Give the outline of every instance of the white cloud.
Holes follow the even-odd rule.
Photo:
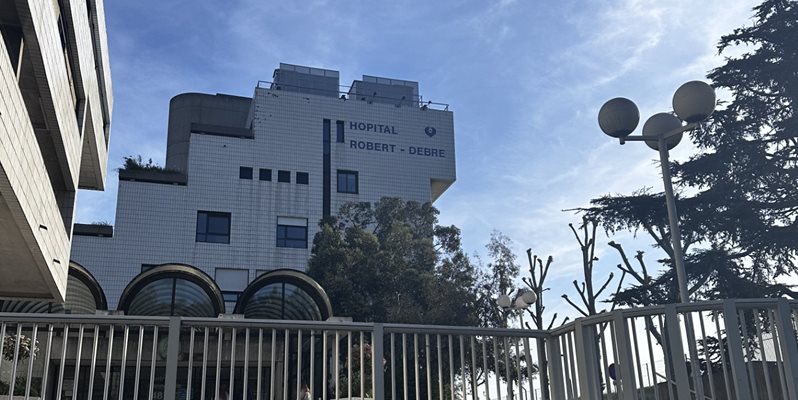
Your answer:
[[[560,210],[587,205],[590,199],[609,193],[627,193],[642,187],[663,190],[656,153],[639,143],[621,145],[600,133],[594,119],[602,101],[618,95],[633,97],[639,102],[642,117],[670,109],[670,94],[684,80],[702,78],[710,68],[723,62],[716,54],[715,46],[721,35],[746,22],[752,4],[719,2],[670,2],[630,0],[605,4],[596,14],[580,14],[571,19],[581,39],[549,56],[550,68],[543,79],[531,75],[519,81],[528,100],[507,112],[522,115],[501,152],[503,159],[493,167],[466,168],[497,180],[476,195],[470,183],[462,193],[455,184],[455,193],[447,194],[439,204],[445,221],[456,221],[463,229],[466,245],[478,250],[491,229],[499,229],[516,241],[519,255],[527,247],[544,256],[551,254],[555,257],[552,295],[566,292],[575,297],[570,281],[581,274],[581,252],[566,224],[579,222],[579,217]],[[620,261],[613,250],[606,247],[607,238],[602,232],[599,236],[599,268],[606,275]],[[614,236],[613,240],[624,243],[628,252],[649,249],[650,240],[628,233]],[[685,140],[672,154],[673,159],[684,159],[696,150]],[[649,266],[661,255],[658,250],[646,252]]]

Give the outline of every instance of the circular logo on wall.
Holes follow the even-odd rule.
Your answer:
[[[426,135],[430,137],[431,137],[435,136],[436,132],[436,129],[433,127],[429,127],[429,126],[424,129]]]

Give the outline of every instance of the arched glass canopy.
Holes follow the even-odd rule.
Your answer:
[[[71,261],[69,266],[66,297],[64,304],[52,302],[23,300],[6,300],[0,301],[0,312],[35,313],[60,313],[83,314],[95,314],[97,310],[107,310],[107,302],[104,292],[97,281],[90,272],[78,263]]]
[[[325,320],[333,314],[331,303],[322,287],[314,280],[304,273],[294,270],[280,269],[265,273],[257,278],[244,290],[235,306],[235,314],[242,314],[247,318],[289,320],[313,320],[320,321]]]
[[[214,317],[225,312],[223,297],[220,290],[212,278],[202,271],[192,266],[180,264],[163,264],[141,273],[132,280],[124,290],[120,298],[118,309],[124,311],[128,315],[163,316]]]

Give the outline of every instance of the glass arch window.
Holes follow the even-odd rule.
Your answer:
[[[294,270],[280,269],[265,273],[257,278],[244,290],[237,303],[235,309],[235,314],[242,314],[247,318],[289,320],[313,320],[318,321],[325,320],[332,315],[332,308],[329,300],[323,288],[314,280],[304,273]]]
[[[74,262],[70,262],[68,274],[66,298],[64,304],[54,302],[21,300],[6,300],[0,301],[0,312],[33,313],[59,313],[82,314],[95,314],[97,310],[107,310],[107,301],[105,295],[96,279],[82,266]]]
[[[224,301],[220,290],[213,280],[206,274],[200,270],[188,265],[172,264],[160,265],[140,274],[132,280],[124,290],[120,299],[118,309],[129,315],[205,317],[215,317],[224,312]]]

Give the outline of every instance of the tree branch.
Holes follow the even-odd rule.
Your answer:
[[[537,287],[537,280],[534,272],[535,268],[535,261],[537,258],[537,256],[534,256],[534,260],[532,255],[531,248],[529,248],[526,252],[528,257],[528,261],[530,266],[530,274],[533,285],[533,289]]]
[[[555,313],[548,327],[547,326],[547,330],[551,330],[553,326],[554,325],[558,315],[559,314]]]
[[[644,252],[642,251],[637,251],[637,253],[635,257],[638,261],[641,266],[643,274],[643,276],[646,281],[650,278],[647,272],[647,269],[643,259]]]
[[[577,232],[572,223],[567,224],[573,233],[576,239],[580,245],[580,247],[584,247],[584,245],[580,239]]]
[[[612,280],[614,278],[614,274],[611,272],[607,280],[596,293],[594,297],[598,298]]]
[[[545,268],[544,268],[541,260],[539,258],[538,261],[542,272],[541,277],[541,283],[544,281],[548,273],[550,266],[551,265],[553,261],[553,257],[549,256],[546,263]]]
[[[624,279],[627,273],[623,273],[619,281],[619,283],[614,294],[610,311],[614,311],[616,307],[618,304],[617,298],[618,294],[621,290]]]
[[[588,314],[578,306],[569,299],[567,295],[562,295],[562,298],[566,300],[569,304],[584,316],[588,316]],[[566,319],[567,321],[567,316]]]
[[[595,259],[595,245],[596,233],[598,225],[593,219],[588,222],[592,223],[592,237],[589,242],[590,244],[590,250],[589,261],[591,273],[592,273],[593,266]]]
[[[626,270],[619,265],[618,268],[625,272],[627,272],[631,275],[637,280],[642,283],[643,279],[632,267],[630,262],[622,247],[622,245],[612,241],[607,244],[616,249],[619,253],[621,257],[623,262],[627,266]]]

